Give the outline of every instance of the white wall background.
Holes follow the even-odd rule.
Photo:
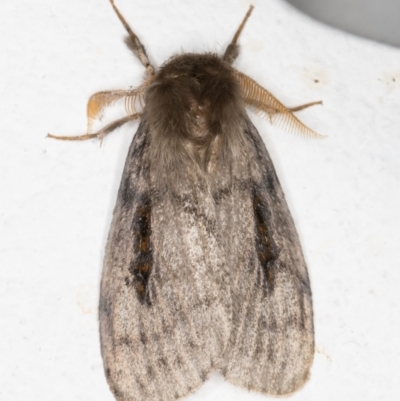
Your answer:
[[[34,400],[47,401],[113,401],[103,374],[99,346],[97,316],[98,288],[106,239],[127,149],[138,124],[132,123],[105,139],[101,148],[97,141],[65,143],[46,139],[46,133],[71,134],[85,133],[85,103],[91,94],[102,89],[126,88],[140,84],[144,70],[123,45],[124,30],[106,0],[20,0],[0,3],[0,117],[0,215],[0,399],[10,401]],[[308,109],[299,115],[306,124],[329,137],[322,140],[306,140],[269,125],[268,120],[251,114],[271,154],[299,231],[311,277],[314,300],[317,351],[310,381],[291,400],[323,401],[338,400],[386,401],[398,399],[400,363],[400,265],[399,261],[400,235],[400,50],[363,40],[318,24],[280,0],[253,0],[256,7],[241,38],[242,52],[235,66],[258,81],[289,106],[321,99],[325,106]],[[185,51],[223,51],[248,8],[250,0],[189,1],[119,0],[117,4],[145,44],[156,67],[174,53]],[[264,396],[242,390],[224,382],[220,376],[214,374],[209,382],[187,400],[265,400]]]

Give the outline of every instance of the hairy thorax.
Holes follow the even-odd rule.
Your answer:
[[[219,57],[213,54],[186,54],[174,57],[163,66],[154,78],[146,92],[144,113],[151,139],[150,147],[151,157],[157,163],[151,167],[156,172],[156,176],[174,175],[186,167],[208,174],[213,170],[212,166],[216,166],[222,160],[225,165],[231,163],[239,152],[243,133],[244,107],[239,84],[232,68]]]

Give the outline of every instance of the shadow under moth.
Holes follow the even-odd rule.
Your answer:
[[[150,63],[144,47],[111,0],[114,10],[128,32],[125,43],[146,68],[147,78],[137,89],[104,91],[94,94],[88,102],[88,133],[77,137],[50,137],[66,140],[102,139],[107,134],[128,121],[140,119],[140,124],[130,147],[123,173],[107,244],[102,276],[99,310],[101,349],[106,377],[112,392],[118,401],[171,401],[187,395],[202,385],[212,370],[217,370],[230,382],[248,389],[272,395],[287,395],[301,387],[308,378],[314,352],[312,298],[307,270],[296,230],[270,157],[260,136],[246,113],[246,107],[267,115],[270,121],[309,136],[319,136],[299,121],[292,113],[321,102],[315,102],[289,109],[256,82],[231,66],[239,53],[238,38],[254,7],[250,8],[223,56],[211,53],[199,54],[187,53],[174,56],[156,71]],[[96,133],[91,133],[92,124],[104,108],[119,100],[125,101],[127,116],[108,125]]]

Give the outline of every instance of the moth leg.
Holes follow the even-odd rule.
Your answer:
[[[97,139],[101,140],[108,134],[117,128],[130,121],[137,119],[141,116],[141,113],[137,113],[135,114],[127,116],[112,122],[101,129],[96,133],[86,134],[78,136],[60,136],[49,134],[47,136],[54,139],[61,140],[76,141],[80,141],[97,138]]]
[[[223,57],[223,61],[227,62],[228,64],[232,64],[238,56],[239,54],[239,46],[237,43],[237,41],[244,27],[254,8],[254,7],[255,6],[251,5],[244,18],[242,22],[236,32],[231,42],[228,46]]]
[[[148,79],[141,85],[138,88],[129,90],[117,90],[97,92],[91,96],[87,104],[87,115],[88,121],[86,134],[78,136],[59,136],[48,134],[48,137],[63,140],[84,140],[96,138],[102,140],[108,133],[127,122],[139,118],[141,114],[137,112],[136,106],[138,101],[142,109],[144,104],[144,94],[146,89],[152,81],[152,79]],[[97,117],[102,114],[103,109],[119,100],[120,99],[124,99],[125,103],[125,109],[128,115],[125,117],[111,123],[96,133],[91,133],[92,124]]]
[[[301,110],[316,104],[322,104],[322,102],[314,102],[291,108],[287,108],[275,97],[268,91],[251,78],[236,70],[234,70],[244,102],[248,105],[252,107],[257,111],[267,114],[271,123],[276,123],[285,129],[309,137],[320,138],[325,136],[317,133],[302,123],[293,113]]]
[[[296,112],[307,108],[316,105],[321,105],[324,103],[321,101],[315,101],[313,102],[312,102],[297,106],[297,107],[288,108],[289,111],[292,112]]]
[[[125,42],[128,47],[141,62],[146,69],[148,77],[154,76],[154,67],[150,64],[145,48],[140,41],[136,34],[132,30],[114,3],[114,0],[109,0],[115,12],[127,31],[129,35],[125,38]]]
[[[278,114],[279,113],[283,113],[284,111],[278,109],[271,106],[267,104],[259,105],[252,101],[252,99],[245,99],[246,103],[250,105],[254,105],[257,109],[257,106],[261,107],[268,115]],[[291,108],[287,108],[287,111],[294,113],[315,105],[321,105],[324,103],[321,101],[316,101],[308,103]]]
[[[94,120],[100,116],[105,108],[112,105],[117,101],[124,98],[126,113],[129,115],[137,113],[137,102],[139,102],[139,106],[143,109],[145,91],[152,81],[152,79],[148,79],[141,85],[138,88],[130,90],[117,90],[97,92],[91,96],[87,104],[87,113],[88,123],[87,132],[90,133]]]

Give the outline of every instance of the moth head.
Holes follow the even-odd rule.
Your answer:
[[[215,54],[183,54],[172,58],[163,65],[155,76],[145,95],[145,111],[149,117],[149,122],[158,128],[161,124],[167,130],[173,130],[184,137],[191,138],[221,135],[224,129],[223,122],[228,118],[234,118],[233,112],[240,112],[240,87],[231,67]],[[200,133],[194,133],[192,129],[204,131]]]
[[[228,160],[235,152],[235,148],[239,147],[238,140],[241,134],[241,127],[245,111],[238,80],[232,67],[215,54],[193,54],[189,53],[176,56],[167,61],[155,75],[145,94],[145,104],[143,113],[151,138],[151,148],[154,153],[155,160],[159,160],[164,169],[176,169],[184,164],[194,163],[204,171],[209,171],[211,158]]]

